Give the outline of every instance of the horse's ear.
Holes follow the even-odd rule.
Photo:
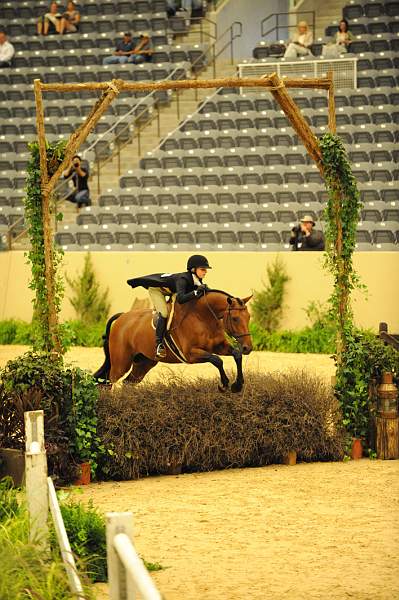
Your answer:
[[[249,300],[253,297],[253,294],[251,294],[251,295],[247,297],[242,299],[242,301],[245,303],[243,304],[247,304]]]
[[[233,299],[229,296],[228,295],[227,300],[228,304],[231,305],[232,305],[233,301]]]

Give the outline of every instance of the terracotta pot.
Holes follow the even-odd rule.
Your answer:
[[[74,485],[87,485],[90,483],[91,479],[91,470],[90,463],[86,462],[79,465],[80,472],[80,476],[74,483]]]
[[[297,460],[297,453],[294,449],[293,451],[288,451],[288,452],[283,458],[283,464],[290,466],[292,466],[296,464]]]
[[[363,451],[362,440],[358,438],[354,438],[352,439],[351,458],[354,460],[360,459],[363,455]]]

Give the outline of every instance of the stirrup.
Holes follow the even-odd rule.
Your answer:
[[[165,347],[162,342],[158,344],[156,350],[156,356],[160,358],[165,358],[166,356],[166,351]]]

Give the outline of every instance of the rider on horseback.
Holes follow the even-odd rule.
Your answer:
[[[126,282],[133,288],[141,286],[148,289],[154,307],[158,314],[158,319],[155,332],[156,338],[156,358],[166,358],[166,350],[163,342],[166,331],[168,314],[167,303],[165,297],[176,293],[176,302],[183,304],[195,298],[199,298],[204,294],[207,287],[203,282],[203,278],[206,276],[207,270],[211,268],[206,257],[201,255],[193,255],[188,259],[186,272],[174,274],[168,273],[161,273],[130,279]]]

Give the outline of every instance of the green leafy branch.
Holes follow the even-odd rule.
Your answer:
[[[51,334],[49,318],[49,306],[47,296],[44,244],[43,216],[42,203],[40,160],[38,142],[31,142],[29,146],[31,157],[28,167],[26,194],[24,201],[25,211],[25,217],[28,224],[28,231],[31,245],[30,250],[26,254],[31,265],[32,277],[29,286],[34,292],[33,306],[34,310],[33,323],[34,327],[33,346],[35,350],[49,352],[53,350],[54,342]],[[57,269],[62,259],[62,249],[53,244],[53,265],[55,295],[54,300],[56,311],[59,314],[64,289],[62,280],[57,274]],[[47,164],[49,176],[53,174],[63,159],[65,147],[65,141],[51,143],[47,143]],[[51,201],[51,210],[55,211],[55,204]],[[56,214],[57,220],[62,220],[62,215]]]

